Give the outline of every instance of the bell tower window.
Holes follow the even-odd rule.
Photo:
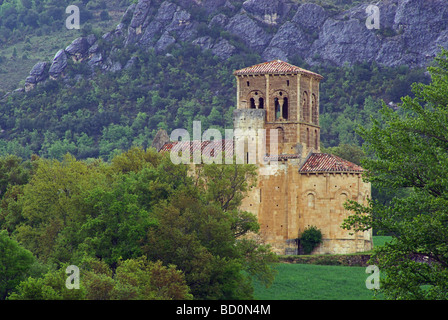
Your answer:
[[[281,115],[280,110],[280,106],[279,99],[277,98],[274,99],[275,103],[275,119],[277,120],[279,119]]]
[[[303,119],[305,122],[309,122],[310,118],[309,103],[308,94],[305,90],[303,93],[302,105],[302,109]]]
[[[310,132],[308,127],[307,129],[307,143],[306,144],[308,148],[310,145]]]
[[[312,112],[312,123],[318,125],[318,108],[316,96],[315,94],[312,94],[312,102],[311,100],[312,108],[311,106]]]
[[[256,99],[252,98],[250,100],[250,108],[252,109],[256,109],[255,100]]]
[[[280,120],[287,120],[289,116],[289,101],[287,92],[283,91],[279,91],[275,93],[274,94],[274,107],[275,121]]]
[[[264,109],[265,107],[265,103],[264,96],[262,92],[258,90],[254,90],[249,93],[247,97],[247,108],[252,109]]]
[[[283,99],[282,114],[283,112],[282,116],[284,119],[288,119],[288,98],[286,97]]]

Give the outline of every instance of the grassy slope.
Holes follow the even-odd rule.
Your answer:
[[[257,282],[254,282],[255,298],[259,300],[371,300],[373,297],[373,292],[367,289],[365,283],[367,279],[366,268],[362,267],[332,266],[304,264],[297,264],[279,263],[276,267],[278,271],[276,278],[272,286],[268,288]],[[382,236],[380,237],[374,237],[374,246],[382,245],[391,238]]]
[[[24,40],[20,42],[4,46],[0,46],[0,56],[6,57],[0,64],[0,92],[7,92],[24,86],[24,82],[30,71],[35,64],[40,61],[46,61],[51,62],[54,56],[59,49],[64,49],[74,40],[82,35],[82,25],[80,30],[69,30],[62,26],[60,30],[48,34],[36,35],[24,35]],[[101,30],[102,33],[112,30],[119,22],[125,9],[122,7],[121,11],[115,11],[110,15],[111,19],[108,21],[102,21],[98,18],[89,23],[93,29]],[[15,47],[18,56],[13,59],[13,53]],[[27,55],[27,59],[22,59],[23,54]],[[94,12],[95,16],[100,13]]]

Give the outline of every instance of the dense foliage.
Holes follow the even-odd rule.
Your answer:
[[[367,179],[380,187],[398,191],[406,189],[407,193],[403,196],[393,198],[388,205],[372,199],[368,207],[352,202],[346,207],[357,213],[346,220],[345,227],[349,229],[362,230],[373,228],[386,232],[393,236],[393,241],[377,249],[371,260],[383,273],[380,290],[390,299],[448,299],[448,141],[447,133],[448,121],[448,51],[444,50],[436,59],[436,65],[427,68],[431,75],[431,81],[429,85],[419,83],[413,85],[414,98],[407,96],[402,99],[400,113],[385,106],[381,112],[381,119],[374,122],[372,128],[361,128],[360,135],[364,138],[368,156],[363,160],[363,166],[368,169]]]
[[[132,148],[127,152],[117,155],[108,164],[100,160],[80,161],[67,154],[62,161],[35,157],[23,162],[17,161],[7,169],[3,169],[3,174],[25,170],[29,175],[18,183],[11,175],[1,183],[8,189],[2,196],[0,219],[1,238],[0,251],[14,252],[5,256],[8,273],[7,282],[1,289],[2,295],[13,292],[12,299],[93,299],[100,297],[113,299],[252,299],[252,278],[268,284],[273,281],[274,272],[270,265],[276,258],[269,248],[245,236],[257,233],[259,228],[256,217],[238,209],[244,195],[256,180],[255,167],[251,165],[204,165],[192,176],[185,165],[173,165],[168,155],[162,155],[151,149]],[[69,265],[77,265],[83,274],[81,288],[72,292],[65,287],[65,268]],[[36,258],[40,266],[28,280],[19,284],[29,273],[32,260]]]

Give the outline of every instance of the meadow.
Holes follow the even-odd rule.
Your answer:
[[[379,299],[382,297],[374,297],[373,291],[366,288],[366,281],[369,275],[366,272],[366,267],[352,266],[328,265],[300,264],[287,263],[278,263],[276,266],[278,272],[274,283],[268,288],[257,282],[254,283],[254,295],[257,300],[366,300]],[[374,246],[382,245],[391,238],[389,237],[374,237]]]

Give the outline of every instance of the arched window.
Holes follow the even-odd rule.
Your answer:
[[[316,96],[315,94],[312,94],[312,123],[318,125],[318,120],[319,118],[318,113],[319,113]]]
[[[310,145],[310,132],[308,127],[307,129],[307,147],[311,146]]]
[[[319,141],[318,132],[316,129],[314,133],[315,145],[315,150],[318,150],[318,143]]]
[[[309,208],[314,209],[315,207],[315,195],[313,193],[309,193],[307,196],[307,204]]]
[[[288,99],[286,96],[284,99],[283,97],[283,101],[282,112],[283,112],[282,116],[284,119],[288,119],[288,109],[289,105],[288,104]]]
[[[288,119],[289,115],[289,105],[288,96],[287,92],[283,91],[284,90],[279,90],[273,94],[275,120],[283,120]]]
[[[255,91],[251,91],[247,96],[248,106],[249,104],[248,108],[253,109],[264,109],[264,98],[263,93],[258,90],[253,90]]]
[[[276,120],[280,118],[281,117],[280,110],[280,106],[279,99],[277,98],[274,99],[275,109],[275,118]]]
[[[303,96],[302,101],[302,109],[303,119],[305,122],[309,122],[310,118],[309,103],[308,93],[305,90],[302,95]]]
[[[255,100],[256,99],[252,98],[250,100],[250,107],[251,109],[255,109],[256,108],[255,104]]]

